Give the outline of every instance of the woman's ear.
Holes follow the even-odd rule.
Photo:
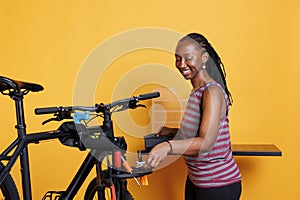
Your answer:
[[[208,61],[209,56],[210,55],[206,52],[202,54],[202,62],[205,63]]]

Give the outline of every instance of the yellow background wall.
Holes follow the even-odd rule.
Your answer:
[[[298,48],[300,44],[300,13],[300,2],[296,0],[264,0],[240,1],[236,0],[222,1],[179,1],[161,0],[145,1],[132,0],[124,1],[69,0],[33,1],[1,1],[0,2],[0,74],[7,77],[41,83],[46,90],[38,94],[29,94],[25,99],[28,133],[57,128],[58,124],[53,123],[42,127],[41,123],[46,117],[34,116],[33,109],[40,106],[68,105],[72,104],[74,87],[78,73],[85,60],[95,47],[110,38],[123,32],[138,28],[153,27],[172,30],[184,34],[194,31],[205,34],[221,56],[225,65],[228,77],[228,84],[234,98],[234,103],[230,114],[232,139],[232,143],[275,143],[283,152],[283,157],[236,157],[243,175],[243,189],[242,200],[253,200],[284,199],[295,200],[300,199],[299,189],[300,167],[300,146],[299,125],[300,103],[299,83],[300,65]],[[30,153],[34,199],[41,199],[46,190],[58,190],[64,188],[86,153],[60,145],[57,141],[30,146]],[[158,63],[175,70],[173,66],[174,59],[171,53],[160,51],[145,50],[132,52],[115,59],[101,79],[94,99],[105,102],[110,101],[113,87],[120,77],[137,66],[152,63]],[[181,159],[167,167],[156,171],[149,177],[150,186],[139,189],[134,182],[130,182],[130,188],[136,199],[170,199],[178,200],[182,199],[185,174],[185,167]],[[12,101],[6,97],[0,97],[0,129],[1,150],[6,142],[13,139],[15,120]],[[129,144],[132,151],[142,147],[141,138],[131,137]],[[132,112],[132,116],[143,126],[140,117],[149,115],[146,110]],[[134,92],[149,92],[152,88],[147,81],[144,86],[138,87]],[[20,187],[19,169],[15,168],[12,173]],[[142,78],[156,75],[154,70],[152,74],[139,74]],[[116,44],[116,49],[120,48],[123,44]],[[78,199],[82,199],[82,191],[78,195]],[[149,117],[144,117],[145,122],[149,122]],[[141,135],[149,133],[145,130]],[[143,40],[150,40],[148,36]]]

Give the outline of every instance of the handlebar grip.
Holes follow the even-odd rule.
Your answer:
[[[138,99],[141,100],[145,100],[159,97],[160,95],[160,93],[158,92],[152,92],[154,93],[150,93],[139,95]]]
[[[57,107],[48,107],[44,108],[37,108],[35,109],[35,113],[36,115],[49,114],[55,113],[59,111],[59,108]]]

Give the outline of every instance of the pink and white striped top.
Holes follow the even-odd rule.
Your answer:
[[[224,186],[232,184],[240,181],[241,177],[239,169],[233,157],[231,149],[231,145],[229,129],[228,114],[225,115],[227,116],[220,120],[219,133],[216,142],[212,148],[210,152],[202,153],[192,156],[184,156],[186,163],[188,167],[188,173],[191,180],[195,185],[201,188],[208,188]],[[204,90],[213,85],[219,87],[222,91],[225,97],[227,105],[227,114],[229,110],[229,100],[227,95],[223,89],[218,83],[214,83],[210,82],[196,91],[191,93],[190,97],[188,101],[186,109],[184,114],[182,120],[180,127],[181,133],[181,138],[185,139],[197,136],[200,125],[201,117],[201,103],[202,97]]]

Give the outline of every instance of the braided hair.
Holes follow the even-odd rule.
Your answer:
[[[205,49],[205,51],[209,54],[209,58],[206,64],[206,68],[208,73],[216,82],[220,84],[225,91],[228,96],[230,101],[230,105],[232,105],[233,101],[231,94],[228,89],[226,81],[226,74],[224,65],[221,60],[221,59],[215,50],[212,46],[204,36],[198,33],[190,33],[181,39],[180,41],[186,40],[190,40],[194,42],[198,46],[200,50]]]

